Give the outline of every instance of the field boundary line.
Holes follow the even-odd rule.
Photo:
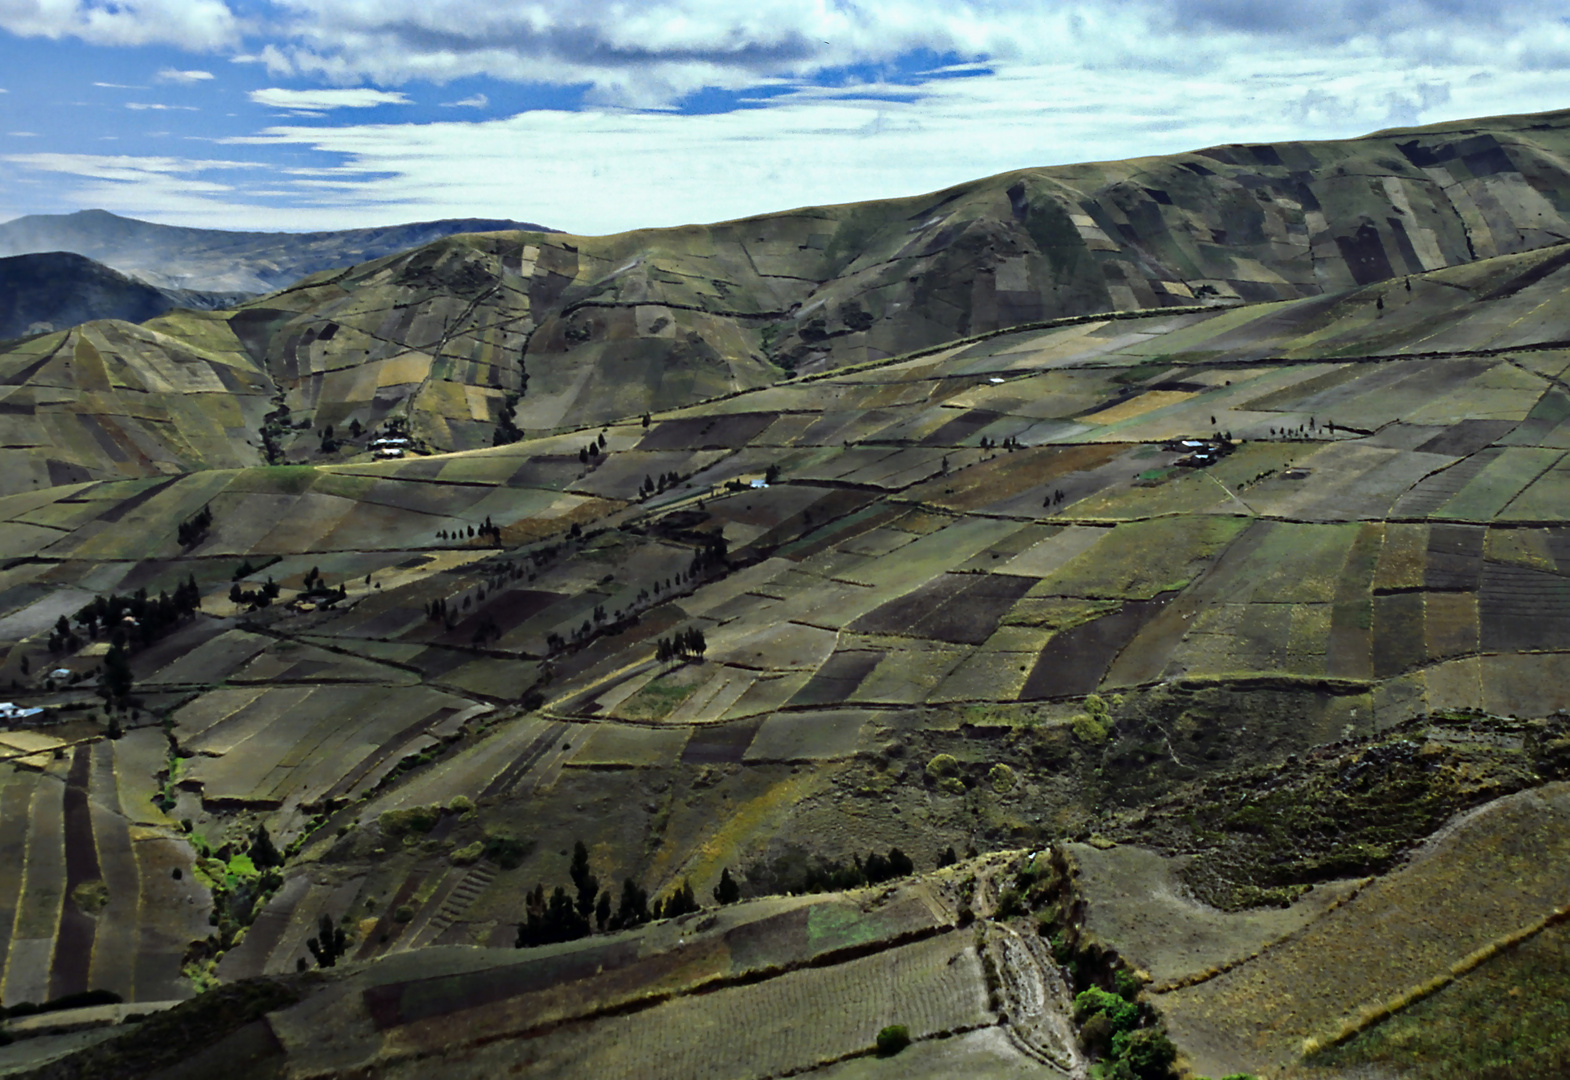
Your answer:
[[[1153,995],[1162,995],[1205,983],[1259,958],[1265,953],[1303,934],[1331,913],[1355,899],[1376,877],[1371,876],[1364,878],[1345,896],[1334,901],[1308,923],[1266,943],[1249,954],[1213,966],[1203,971],[1176,977],[1146,988],[1146,992]]]
[[[1311,1037],[1303,1041],[1300,1054],[1305,1059],[1346,1042],[1379,1023],[1431,996],[1505,951],[1525,942],[1550,927],[1570,921],[1570,904],[1564,904],[1529,924],[1496,939],[1453,962],[1445,972],[1376,1004],[1367,1006],[1343,1022],[1339,1029],[1323,1037]]]
[[[490,1033],[473,1039],[444,1043],[441,1047],[412,1050],[376,1057],[376,1064],[382,1065],[440,1057],[455,1050],[475,1048],[501,1041],[537,1038],[567,1027],[590,1024],[606,1018],[635,1014],[684,997],[692,997],[763,982],[799,971],[835,966],[951,933],[957,929],[954,925],[933,925],[899,933],[875,942],[860,943],[779,965],[770,965],[737,974],[717,975],[684,988],[667,990],[635,997],[598,1007],[570,1017],[564,1017],[525,1027]],[[342,1074],[336,1071],[301,1074],[305,1080],[329,1080]],[[450,1013],[420,1018],[409,1023],[429,1023],[465,1010],[454,1010]],[[387,1030],[404,1024],[390,1024]]]

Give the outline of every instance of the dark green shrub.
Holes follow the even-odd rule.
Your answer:
[[[1097,1012],[1090,1016],[1080,1029],[1080,1042],[1086,1052],[1094,1056],[1103,1057],[1108,1053],[1114,1033],[1111,1022],[1104,1013]]]
[[[879,1056],[888,1057],[897,1054],[909,1045],[911,1041],[908,1029],[905,1025],[887,1025],[879,1031],[876,1037],[877,1052]]]
[[[1116,992],[1127,1001],[1134,1001],[1143,987],[1143,982],[1138,976],[1127,970],[1121,969],[1114,974],[1114,984]]]
[[[1138,1080],[1165,1080],[1172,1076],[1172,1067],[1176,1059],[1176,1049],[1164,1032],[1158,1028],[1145,1028],[1126,1033],[1120,1033],[1113,1038],[1113,1051],[1120,1061],[1125,1062]]]
[[[529,845],[517,838],[504,835],[494,835],[486,838],[484,844],[484,857],[497,864],[500,868],[508,870],[515,869],[521,865],[529,850]]]
[[[1119,996],[1096,987],[1092,987],[1078,994],[1075,999],[1075,1022],[1084,1025],[1095,1015],[1101,1014],[1106,1016],[1114,1032],[1125,1032],[1134,1028],[1138,1021],[1138,1007]]]

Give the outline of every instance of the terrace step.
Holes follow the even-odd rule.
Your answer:
[[[470,870],[459,883],[450,890],[438,911],[428,922],[422,937],[428,941],[437,937],[455,922],[462,917],[472,903],[496,877],[497,869],[493,864],[483,863]]]

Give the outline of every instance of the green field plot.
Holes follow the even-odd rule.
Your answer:
[[[1335,599],[1337,583],[1352,545],[1359,535],[1360,526],[1352,523],[1341,525],[1309,525],[1275,521],[1263,526],[1267,531],[1260,545],[1251,557],[1250,567],[1257,576],[1251,596],[1257,603],[1327,603]]]
[[[1570,1046],[1565,1045],[1570,1019],[1565,1010],[1570,998],[1570,931],[1561,925],[1549,928],[1512,949],[1506,950],[1412,1007],[1367,1030],[1344,1045],[1310,1059],[1313,1067],[1331,1070],[1366,1068],[1397,1069],[1413,1080],[1459,1080],[1463,1077],[1495,1075],[1551,1076],[1570,1070]]]
[[[1149,599],[1159,593],[1181,588],[1248,525],[1247,519],[1198,516],[1159,519],[1118,525],[1094,547],[1074,557],[1042,579],[1031,591],[1032,597],[1062,596]]]
[[[836,634],[832,631],[796,623],[782,623],[752,631],[739,621],[720,628],[710,635],[708,658],[731,665],[771,671],[815,669],[833,652]]]
[[[846,580],[875,587],[900,586],[908,589],[1001,542],[1023,527],[1017,522],[967,517],[947,525],[890,554],[869,561],[852,572],[841,574]]]
[[[1036,661],[1040,649],[1025,651],[1008,651],[988,648],[974,653],[957,665],[927,698],[928,702],[1013,701],[1019,696]]]
[[[836,710],[819,712],[780,713],[766,719],[746,752],[745,760],[749,762],[830,760],[853,755],[860,744],[862,729],[872,714],[859,710]]]
[[[969,649],[944,643],[900,640],[888,644],[878,665],[864,677],[848,701],[896,704],[914,704],[925,700],[947,675],[969,655]]]
[[[568,766],[586,768],[654,768],[674,765],[681,755],[690,733],[687,729],[677,728],[655,729],[644,727],[601,724],[593,727],[587,737],[568,761]]]
[[[1433,512],[1434,517],[1468,520],[1489,521],[1509,507],[1525,489],[1556,467],[1564,456],[1560,451],[1523,448],[1513,448],[1504,450],[1458,492]]]
[[[1500,520],[1529,522],[1542,521],[1560,521],[1570,517],[1570,510],[1566,510],[1570,496],[1570,468],[1562,458],[1533,481],[1496,515]]]
[[[624,720],[663,721],[709,679],[711,673],[704,664],[688,664],[657,676],[615,707],[615,714]]]

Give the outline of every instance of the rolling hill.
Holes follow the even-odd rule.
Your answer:
[[[87,324],[0,351],[6,490],[0,497],[0,674],[17,706],[47,709],[0,730],[0,1001],[7,1006],[105,989],[128,1001],[69,1044],[50,1013],[12,1018],[12,1058],[49,1076],[196,1075],[220,1062],[258,1076],[560,1076],[1057,1077],[1257,1074],[1326,1080],[1400,1066],[1409,1076],[1552,1075],[1566,1059],[1564,832],[1570,801],[1570,261],[1556,153],[1569,113],[996,177],[928,198],[604,238],[501,232],[455,237],[312,278],[236,309]],[[857,297],[872,323],[809,334],[817,297]]]

